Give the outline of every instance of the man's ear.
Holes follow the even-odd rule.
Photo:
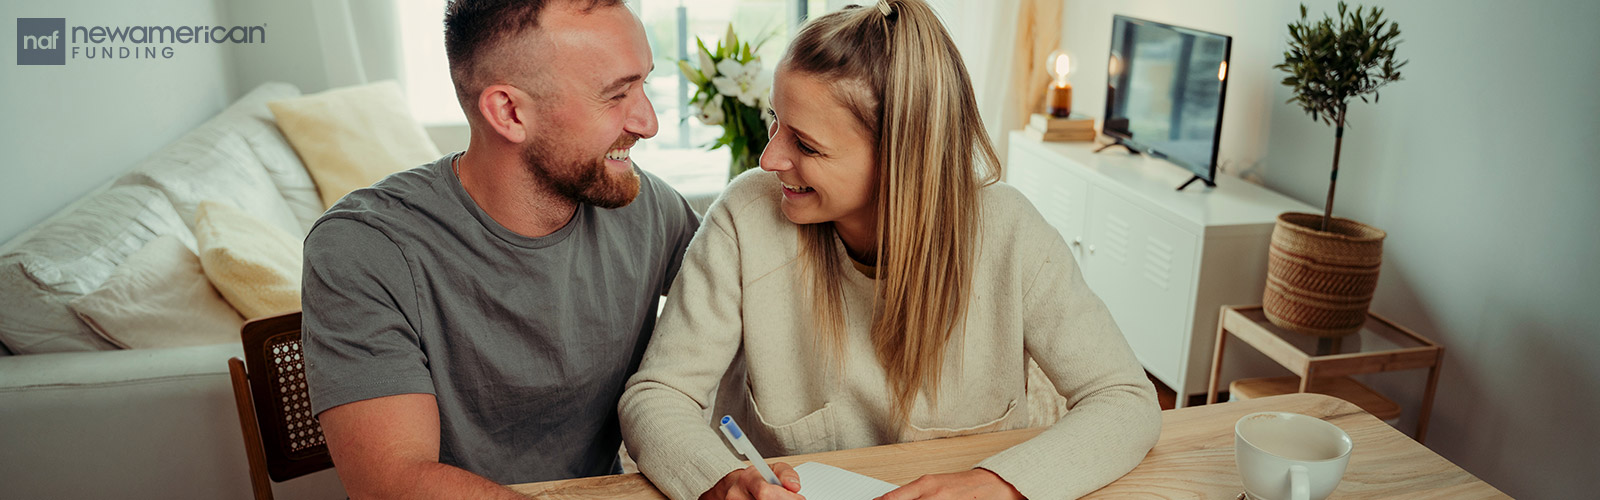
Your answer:
[[[481,92],[477,103],[479,112],[488,126],[498,134],[510,142],[520,144],[532,135],[532,125],[523,109],[532,104],[531,96],[511,85],[498,84],[488,86]]]

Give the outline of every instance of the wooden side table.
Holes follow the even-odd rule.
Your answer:
[[[1443,348],[1429,340],[1374,313],[1370,313],[1360,332],[1341,338],[1331,354],[1316,355],[1317,338],[1288,331],[1271,324],[1266,318],[1261,306],[1222,306],[1220,315],[1207,394],[1207,404],[1216,403],[1224,349],[1230,333],[1300,377],[1298,392],[1307,393],[1314,379],[1423,368],[1429,369],[1426,387],[1420,409],[1416,438],[1419,443],[1424,442],[1443,359]]]

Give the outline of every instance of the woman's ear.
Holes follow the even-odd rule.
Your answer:
[[[479,113],[490,128],[509,142],[519,144],[525,141],[532,135],[531,124],[523,108],[532,103],[530,96],[514,86],[501,84],[487,86],[479,95],[477,104]]]

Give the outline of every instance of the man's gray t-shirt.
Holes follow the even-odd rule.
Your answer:
[[[621,441],[615,406],[628,376],[637,369],[654,324],[658,300],[669,289],[698,220],[680,194],[640,169],[640,194],[627,206],[608,210],[581,203],[569,223],[554,233],[536,239],[519,235],[496,222],[469,197],[452,169],[453,153],[431,164],[401,172],[342,198],[316,223],[305,241],[303,324],[307,378],[314,413],[360,400],[417,392],[436,396],[440,420],[440,461],[505,484],[608,474],[617,471],[616,452]]]

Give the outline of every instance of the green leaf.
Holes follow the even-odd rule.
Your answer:
[[[1368,100],[1366,96],[1388,83],[1399,80],[1398,68],[1406,62],[1394,60],[1398,34],[1397,24],[1383,19],[1383,9],[1379,7],[1356,6],[1353,10],[1347,3],[1339,2],[1337,16],[1324,15],[1320,20],[1312,21],[1304,3],[1300,19],[1287,25],[1290,37],[1283,62],[1272,67],[1287,74],[1279,83],[1293,90],[1294,96],[1289,102],[1297,104],[1317,121],[1332,124],[1342,120],[1344,106],[1353,98]]]

